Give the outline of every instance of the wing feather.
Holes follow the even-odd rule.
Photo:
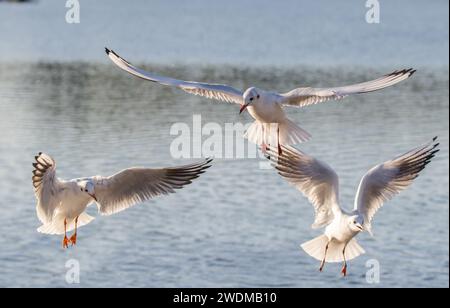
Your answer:
[[[304,194],[313,205],[315,212],[315,221],[312,227],[319,228],[328,225],[341,210],[339,206],[339,180],[337,175],[331,167],[324,163],[298,150],[291,147],[282,147],[282,155],[278,155],[278,150],[270,148],[269,153],[270,157],[274,159],[274,166],[282,177]]]
[[[339,100],[353,94],[358,94],[372,92],[391,86],[411,77],[416,71],[412,69],[406,69],[404,70],[396,71],[374,80],[362,83],[342,87],[328,88],[298,88],[286,93],[280,95],[283,97],[281,103],[286,106],[303,107],[331,100]]]
[[[121,57],[116,53],[106,47],[106,52],[110,59],[120,68],[133,75],[146,80],[168,86],[177,87],[188,93],[205,97],[211,99],[213,99],[230,103],[243,104],[243,92],[227,85],[203,83],[191,81],[184,81],[158,75],[136,67]]]
[[[32,164],[34,168],[32,177],[32,181],[37,201],[36,209],[39,220],[44,224],[50,223],[53,217],[54,210],[60,203],[60,198],[59,194],[61,183],[56,177],[56,163],[50,156],[44,153],[39,153],[35,158],[35,163]]]
[[[160,195],[165,195],[176,192],[175,190],[180,189],[187,185],[191,184],[193,180],[197,178],[207,170],[211,165],[212,159],[208,159],[204,162],[181,167],[160,169],[136,168],[132,168],[124,170],[110,177],[98,177],[94,178],[95,188],[95,194],[99,211],[103,215],[111,215],[122,211],[134,205],[148,200]]]
[[[361,180],[355,200],[355,210],[364,216],[364,226],[367,231],[372,233],[372,222],[375,215],[385,202],[390,200],[396,195],[410,186],[424,168],[429,164],[431,160],[439,150],[439,143],[436,144],[437,136],[431,142],[421,146],[382,164],[376,166],[367,172],[365,176]]]

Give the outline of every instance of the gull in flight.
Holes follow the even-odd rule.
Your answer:
[[[341,209],[339,199],[339,182],[337,174],[326,164],[291,147],[283,147],[283,155],[277,156],[273,147],[268,150],[278,160],[274,164],[280,175],[304,194],[314,206],[315,212],[315,221],[311,228],[326,227],[324,234],[306,243],[301,246],[306,253],[321,262],[320,271],[322,271],[326,262],[336,263],[343,262],[342,275],[347,276],[347,261],[354,259],[366,251],[359,245],[355,238],[361,231],[368,231],[372,236],[372,221],[375,215],[385,202],[389,200],[412,184],[413,181],[431,160],[439,150],[435,137],[431,142],[414,149],[394,159],[378,165],[367,172],[361,181],[356,196],[353,211],[347,212]]]
[[[153,198],[159,195],[166,195],[191,183],[208,169],[213,159],[208,159],[203,162],[180,167],[159,169],[139,168],[129,168],[109,177],[97,176],[66,181],[56,178],[56,164],[53,158],[46,154],[40,153],[35,158],[32,180],[37,200],[37,216],[43,225],[37,231],[46,234],[64,234],[63,247],[68,248],[69,244],[75,245],[77,241],[77,229],[91,222],[94,218],[84,212],[91,203],[96,203],[101,215],[111,215],[122,211],[136,204]],[[72,229],[74,233],[70,239],[66,236]]]
[[[235,103],[241,105],[240,114],[246,109],[256,121],[249,127],[244,137],[258,145],[266,152],[268,145],[278,144],[278,153],[281,154],[281,145],[292,145],[309,140],[311,135],[286,117],[283,107],[303,107],[331,100],[336,100],[344,98],[349,95],[373,92],[396,84],[410,77],[416,72],[412,69],[400,70],[371,81],[342,87],[322,88],[314,88],[308,87],[298,88],[283,94],[263,90],[255,87],[251,87],[244,91],[225,85],[184,81],[158,75],[144,70],[134,66],[110,49],[105,48],[107,55],[118,67],[133,75],[149,81],[178,88],[192,94],[230,103]]]

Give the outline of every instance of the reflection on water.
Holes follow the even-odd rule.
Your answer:
[[[65,286],[65,262],[73,257],[81,263],[81,286],[175,286],[180,287],[249,286],[365,286],[366,261],[373,258],[381,263],[381,286],[448,286],[449,251],[448,230],[449,179],[448,168],[448,71],[420,71],[413,79],[381,92],[297,110],[288,110],[290,117],[314,135],[312,141],[301,146],[303,150],[329,163],[341,177],[341,200],[344,207],[351,208],[359,178],[372,166],[439,134],[443,151],[411,188],[388,204],[375,219],[375,239],[363,234],[360,241],[368,253],[350,264],[350,276],[346,281],[338,278],[338,265],[330,265],[325,273],[318,275],[316,262],[300,251],[299,244],[319,234],[309,228],[313,219],[312,209],[305,198],[271,171],[258,169],[258,160],[218,160],[208,173],[191,186],[175,195],[138,206],[115,216],[98,219],[80,230],[80,246],[68,251],[60,251],[60,238],[39,235],[35,230],[39,225],[34,209],[35,202],[31,182],[31,162],[36,152],[44,151],[56,157],[60,177],[68,178],[98,174],[108,175],[131,165],[157,166],[179,164],[170,156],[169,147],[174,137],[169,134],[171,125],[178,121],[191,125],[193,114],[201,114],[204,122],[249,122],[249,115],[239,116],[237,106],[213,102],[132,78],[110,65],[92,65],[84,63],[6,65],[0,66],[0,188],[0,233],[0,286]],[[327,86],[364,80],[385,72],[362,70],[327,70],[299,67],[288,70],[267,70],[205,67],[198,69],[188,66],[177,68],[146,66],[150,69],[181,78],[227,83],[240,88],[255,86],[283,91],[302,85]]]
[[[381,24],[368,24],[364,18],[367,12],[366,1],[356,0],[339,1],[325,0],[285,0],[281,1],[263,0],[237,0],[219,1],[197,0],[186,1],[182,0],[135,0],[124,3],[120,0],[80,1],[80,24],[70,24],[66,22],[66,1],[54,0],[39,0],[23,5],[0,3],[0,62],[47,60],[45,61],[104,61],[103,48],[107,45],[133,60],[151,61],[155,63],[244,64],[257,67],[263,65],[290,66],[294,64],[311,64],[325,67],[337,65],[360,65],[368,67],[391,66],[439,67],[448,64],[448,18],[449,2],[444,0],[438,1],[408,0],[384,1],[381,6]]]

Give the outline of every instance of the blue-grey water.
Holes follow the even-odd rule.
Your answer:
[[[77,259],[81,268],[80,287],[449,287],[449,128],[448,1],[382,1],[380,25],[369,25],[364,21],[365,1],[347,1],[338,5],[335,1],[257,1],[134,1],[126,5],[119,1],[81,1],[81,24],[66,24],[64,1],[41,1],[28,4],[0,3],[0,287],[71,287],[66,281],[66,261]],[[380,92],[298,110],[288,109],[289,116],[313,135],[313,140],[300,146],[302,150],[330,164],[341,177],[341,205],[350,209],[360,177],[373,166],[439,135],[442,151],[410,188],[388,203],[374,219],[375,238],[363,234],[358,240],[368,253],[350,263],[349,277],[342,279],[339,275],[340,265],[328,265],[323,273],[317,273],[319,264],[301,251],[299,245],[320,233],[310,229],[313,218],[312,207],[302,195],[270,170],[261,170],[257,159],[217,159],[211,169],[193,184],[174,195],[147,202],[111,217],[99,217],[89,225],[80,229],[78,247],[65,251],[60,248],[62,238],[38,234],[31,175],[33,156],[42,150],[56,158],[59,177],[69,178],[99,174],[109,175],[123,168],[137,165],[154,167],[174,165],[187,162],[172,158],[169,149],[175,137],[170,135],[171,126],[178,121],[192,126],[193,114],[201,114],[204,123],[250,122],[249,115],[239,116],[237,106],[213,102],[132,78],[112,65],[102,52],[106,44],[149,69],[180,78],[225,83],[241,88],[251,86],[284,91],[303,85],[319,86],[338,85],[369,79],[398,68],[409,66],[419,67],[419,71],[411,80]],[[373,259],[380,263],[380,284],[367,284],[365,263]]]

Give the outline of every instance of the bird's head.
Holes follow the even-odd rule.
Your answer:
[[[260,98],[260,92],[257,88],[251,87],[245,91],[243,95],[244,103],[241,108],[240,110],[240,114],[241,113],[246,110],[247,107],[253,104],[259,100]]]
[[[364,220],[361,216],[357,215],[353,216],[351,216],[348,221],[349,227],[352,231],[356,232],[360,232],[364,231]]]
[[[90,180],[82,180],[84,181],[79,181],[77,184],[79,188],[83,193],[88,195],[96,201],[97,201],[97,199],[95,193],[95,187],[94,183]]]

